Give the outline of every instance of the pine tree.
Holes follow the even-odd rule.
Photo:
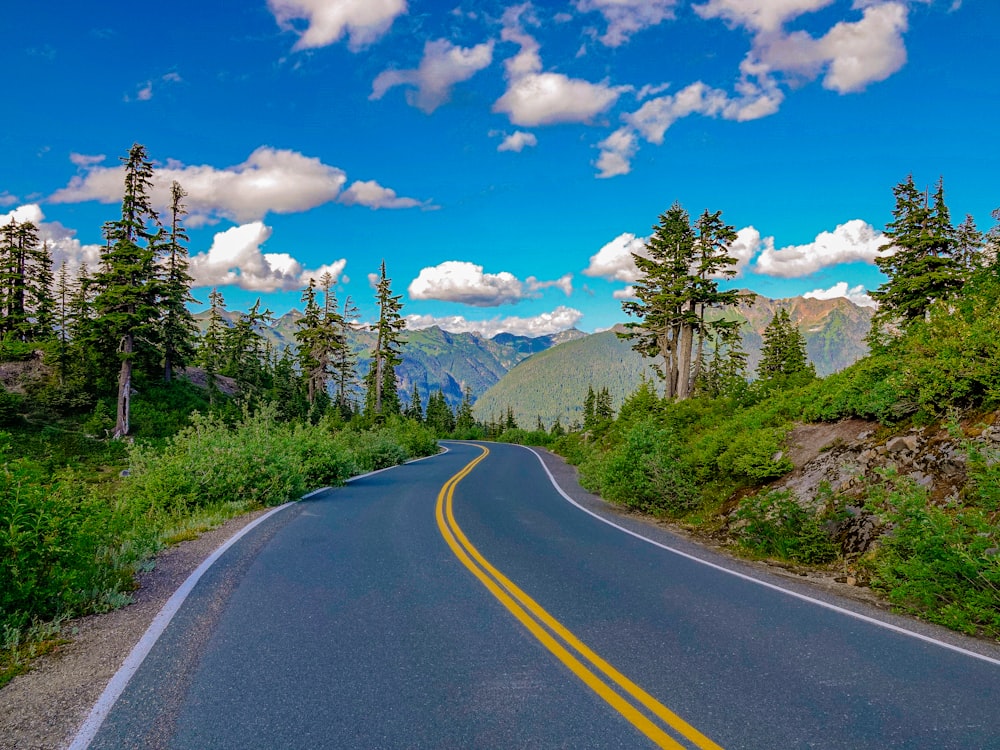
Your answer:
[[[410,397],[409,404],[405,412],[405,416],[418,422],[422,422],[424,418],[423,409],[419,392],[416,383],[414,383]]]
[[[188,237],[181,221],[186,212],[183,202],[186,193],[176,181],[171,184],[170,227],[165,236],[165,243],[160,250],[165,254],[162,270],[160,338],[162,342],[163,353],[164,381],[171,382],[175,368],[184,368],[194,357],[197,326],[187,304],[196,301],[190,291],[193,279],[188,272],[188,252],[186,246]]]
[[[795,376],[810,378],[815,376],[814,366],[808,361],[805,340],[798,328],[792,323],[788,311],[782,307],[776,313],[764,332],[760,360],[757,370],[758,381],[784,386]]]
[[[456,427],[456,420],[441,390],[435,390],[428,398],[425,420],[426,425],[439,437],[443,437],[452,433]]]
[[[223,364],[222,357],[223,337],[227,327],[223,314],[225,310],[225,302],[223,296],[216,287],[209,294],[210,306],[208,324],[196,350],[195,361],[205,370],[210,396],[214,402],[217,391],[217,383],[216,378]]]
[[[30,337],[37,342],[51,340],[54,336],[56,324],[55,300],[53,296],[53,263],[50,250],[47,242],[42,242],[32,254],[32,271],[27,290],[28,300],[32,322],[30,329]]]
[[[94,333],[105,351],[115,351],[119,363],[116,423],[113,438],[122,438],[129,433],[130,405],[134,365],[142,353],[142,349],[155,343],[159,313],[157,306],[159,287],[157,279],[154,244],[159,226],[159,220],[150,200],[153,169],[143,145],[135,144],[124,159],[124,192],[119,220],[106,223],[104,229],[107,244],[102,256],[102,268],[93,278],[98,290],[94,303],[95,316]]]
[[[355,410],[353,395],[357,385],[356,363],[358,359],[350,347],[348,335],[360,315],[350,296],[346,296],[342,311],[333,324],[338,328],[341,345],[336,351],[333,367],[336,393],[335,402],[343,417],[348,420],[353,414]]]
[[[41,282],[33,276],[39,269],[39,241],[37,229],[32,222],[19,222],[12,220],[0,229],[0,337],[10,336],[24,343],[35,339],[33,327],[29,314],[33,297],[37,297],[48,293],[47,285],[44,292],[38,287]],[[51,285],[51,267],[42,269]]]
[[[889,241],[880,250],[894,250],[893,254],[875,259],[876,264],[889,279],[870,295],[880,305],[871,326],[875,338],[886,323],[898,323],[904,327],[914,320],[923,318],[927,309],[934,300],[946,298],[962,285],[958,264],[954,256],[956,243],[955,231],[951,224],[949,211],[944,201],[943,181],[939,181],[932,202],[927,194],[918,192],[911,175],[893,189],[896,202],[892,220],[884,232]]]
[[[473,401],[471,387],[466,386],[463,392],[463,399],[457,410],[455,421],[455,430],[461,435],[466,434],[474,428],[476,423],[473,411]]]
[[[583,429],[589,431],[594,429],[597,425],[595,410],[596,395],[593,389],[592,385],[588,385],[588,390],[584,401],[583,420]]]
[[[706,210],[693,227],[687,212],[676,202],[659,219],[647,244],[645,254],[632,254],[642,277],[633,287],[636,300],[623,302],[623,310],[631,316],[640,318],[642,322],[625,324],[630,331],[623,336],[634,340],[633,348],[648,357],[662,359],[659,371],[665,382],[665,398],[682,400],[690,396],[702,364],[704,341],[715,329],[733,324],[725,320],[708,321],[707,310],[735,303],[740,297],[737,291],[719,291],[718,278],[735,275],[734,258],[728,254],[728,248],[736,237],[735,229],[721,221],[721,212],[710,213]]]
[[[297,330],[294,335],[297,344],[298,362],[302,377],[306,385],[307,399],[310,405],[314,403],[317,392],[325,387],[329,362],[324,343],[324,322],[322,312],[316,300],[315,282],[311,277],[302,296],[305,307],[303,317],[296,321]]]
[[[401,334],[406,324],[401,315],[401,295],[393,295],[391,288],[391,280],[386,276],[385,261],[380,265],[380,276],[376,288],[376,298],[379,309],[379,318],[373,329],[376,333],[376,345],[372,352],[372,364],[366,380],[366,413],[377,418],[387,415],[400,413],[400,407],[395,370],[396,366],[401,363],[400,350],[402,343]]]

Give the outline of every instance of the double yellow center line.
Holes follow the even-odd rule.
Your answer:
[[[490,453],[486,447],[479,445],[482,453],[447,481],[438,495],[436,507],[437,524],[444,539],[459,560],[521,623],[527,630],[584,683],[659,747],[677,749],[693,746],[702,750],[723,750],[720,746],[703,735],[602,659],[484,558],[465,536],[454,517],[452,507],[455,488]],[[675,735],[688,742],[682,745]]]

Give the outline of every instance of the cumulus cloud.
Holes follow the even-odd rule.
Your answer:
[[[444,39],[425,43],[423,57],[417,69],[405,70],[385,70],[374,79],[370,100],[380,100],[389,89],[402,85],[412,86],[417,89],[407,91],[406,98],[408,103],[429,114],[450,99],[452,89],[456,84],[468,80],[479,71],[489,66],[492,61],[493,45],[491,41],[468,48],[459,47]]]
[[[612,297],[617,300],[627,300],[636,299],[635,287],[632,285],[628,285],[622,289],[614,291]]]
[[[509,151],[520,153],[525,147],[535,147],[537,144],[537,137],[532,133],[521,131],[515,131],[514,133],[507,135],[499,145],[497,150],[501,152]]]
[[[44,214],[38,204],[24,204],[5,214],[0,214],[0,227],[14,221],[19,223],[30,222],[37,227],[39,240],[47,245],[53,262],[53,268],[57,271],[65,263],[68,275],[72,277],[77,276],[81,265],[86,264],[90,271],[95,270],[100,260],[102,245],[96,244],[82,244],[76,237],[76,231],[65,227],[58,222],[45,222]]]
[[[598,11],[603,15],[607,23],[607,32],[598,39],[608,47],[617,47],[627,42],[632,34],[673,17],[676,0],[576,0],[576,8],[583,13]]]
[[[645,240],[630,233],[623,233],[606,244],[594,255],[590,259],[588,267],[583,271],[584,275],[603,278],[612,281],[621,281],[631,283],[638,281],[641,275],[635,263],[633,255],[647,256]]]
[[[415,207],[425,205],[415,199],[397,196],[396,191],[384,187],[373,181],[356,181],[340,196],[339,201],[346,205],[362,205],[373,209],[386,208],[394,209]]]
[[[631,166],[631,160],[638,148],[637,135],[654,144],[662,144],[667,129],[680,119],[695,114],[708,117],[717,117],[740,122],[761,118],[776,113],[784,97],[766,66],[745,61],[741,68],[741,77],[735,86],[736,96],[698,81],[672,94],[667,94],[646,100],[637,111],[623,115],[626,125],[616,131],[598,145],[602,152],[596,164],[599,170],[598,177],[605,178],[629,173]]]
[[[622,127],[597,144],[601,151],[596,163],[599,178],[608,178],[629,173],[631,169],[631,160],[638,148],[636,135],[630,128]]]
[[[775,70],[812,79],[825,70],[823,86],[841,94],[863,90],[868,84],[886,79],[905,65],[907,55],[902,35],[908,28],[906,5],[896,2],[888,2],[864,8],[860,21],[836,23],[823,37],[815,38],[803,31],[762,37],[755,46],[755,54],[761,63]]]
[[[754,264],[755,272],[766,275],[788,278],[805,276],[823,268],[843,263],[858,262],[873,263],[875,258],[888,255],[892,252],[879,249],[888,242],[887,238],[867,223],[857,218],[837,226],[832,232],[821,232],[812,243],[775,249],[773,237],[764,238],[760,243],[760,254]]]
[[[876,308],[877,304],[870,296],[863,285],[858,285],[853,287],[849,287],[847,282],[842,281],[827,289],[817,289],[802,295],[805,298],[809,298],[825,300],[843,297],[857,305],[867,307]]]
[[[282,30],[295,32],[300,37],[292,49],[300,50],[327,46],[348,35],[348,48],[355,52],[375,42],[387,32],[396,18],[407,11],[406,0],[268,0],[268,7]],[[301,28],[301,21],[305,21],[305,29]]]
[[[498,317],[487,320],[471,321],[462,316],[454,316],[410,315],[406,316],[407,326],[414,330],[436,326],[451,332],[475,332],[489,338],[503,332],[532,337],[536,337],[560,332],[574,327],[583,317],[583,312],[564,306],[559,306],[555,310],[532,317],[521,317],[511,316],[503,318]]]
[[[241,223],[263,218],[267,213],[297,213],[336,200],[347,179],[344,171],[293,151],[262,146],[254,151],[243,164],[221,169],[206,165],[190,166],[171,160],[155,170],[152,197],[155,206],[164,210],[170,203],[170,184],[176,180],[187,191],[186,203],[189,213],[187,225],[195,227],[222,217]],[[95,157],[74,155],[73,161],[81,168],[82,174],[74,176],[66,187],[59,190],[49,198],[53,203],[73,203],[94,200],[104,203],[118,203],[122,197],[123,166],[102,167]],[[354,183],[351,193],[344,196],[341,202],[379,208],[404,208],[422,205],[414,199],[397,197],[394,192],[373,182]]]
[[[336,279],[340,278],[347,260],[341,259],[312,270],[305,269],[301,263],[287,253],[264,253],[261,246],[271,237],[272,229],[261,222],[257,221],[231,228],[215,234],[211,247],[207,252],[197,254],[190,257],[189,272],[194,279],[193,286],[202,287],[234,285],[247,290],[264,292],[287,291],[300,289],[307,285],[310,278],[318,279],[327,271]]]
[[[493,105],[493,112],[506,114],[512,123],[527,127],[572,122],[589,123],[598,115],[608,110],[629,87],[614,87],[604,83],[594,83],[580,79],[574,79],[560,73],[543,72],[538,42],[524,30],[524,22],[535,22],[530,16],[530,6],[526,4],[507,9],[503,17],[504,26],[501,33],[502,40],[519,44],[521,48],[517,54],[505,61],[508,89]]]
[[[573,277],[571,273],[567,273],[558,279],[550,281],[541,281],[533,276],[528,277],[525,282],[529,293],[534,294],[542,290],[549,288],[555,288],[560,290],[567,296],[571,296],[573,291],[572,280]]]
[[[775,31],[782,27],[786,22],[806,13],[813,12],[832,4],[834,0],[710,0],[702,5],[694,5],[693,10],[701,17],[707,19],[718,18],[735,25],[758,31]]]
[[[485,273],[482,266],[464,261],[446,261],[436,266],[423,268],[407,289],[410,297],[416,300],[435,300],[456,302],[479,307],[490,307],[516,303],[526,298],[539,296],[540,291],[547,288],[558,288],[568,295],[572,294],[572,275],[568,274],[555,281],[541,281],[532,276],[523,282],[509,272]]]

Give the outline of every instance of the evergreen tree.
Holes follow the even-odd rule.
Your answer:
[[[160,331],[163,353],[164,381],[171,382],[175,368],[184,368],[194,357],[197,326],[187,304],[196,302],[190,291],[193,280],[188,271],[187,233],[181,222],[186,212],[182,199],[187,195],[176,181],[171,184],[170,227],[164,237],[163,253],[161,314]]]
[[[333,367],[336,393],[335,398],[336,405],[345,419],[349,419],[355,411],[353,395],[357,385],[356,362],[356,356],[350,347],[348,335],[360,315],[350,296],[346,296],[342,312],[335,320],[335,325],[339,330],[339,339],[341,343],[336,352]]]
[[[211,399],[214,400],[217,389],[216,376],[223,364],[222,357],[223,337],[227,327],[223,314],[225,310],[225,302],[223,296],[217,288],[213,288],[209,295],[210,306],[208,324],[196,352],[195,360],[205,371]]]
[[[721,222],[721,212],[704,212],[693,227],[687,212],[676,202],[660,216],[643,254],[632,254],[642,277],[633,287],[636,300],[623,302],[623,309],[631,316],[640,318],[642,322],[626,324],[629,332],[623,336],[634,339],[633,348],[650,358],[662,358],[659,371],[665,382],[665,397],[680,400],[689,397],[701,366],[704,339],[715,329],[733,324],[727,320],[707,321],[706,314],[709,309],[735,303],[740,298],[736,291],[723,292],[718,289],[718,277],[733,276],[735,259],[728,254],[728,248],[736,236],[734,228]]]
[[[473,412],[473,401],[471,387],[466,386],[463,392],[463,399],[457,410],[455,421],[455,429],[460,435],[466,434],[474,428],[476,424],[475,418]]]
[[[508,405],[506,412],[503,428],[505,430],[515,430],[519,429],[512,407]]]
[[[113,438],[122,438],[129,433],[130,406],[134,365],[143,353],[142,349],[155,343],[159,313],[157,305],[159,288],[155,258],[155,241],[160,222],[150,200],[153,169],[143,145],[135,144],[124,159],[124,192],[119,220],[106,223],[104,229],[107,244],[102,256],[101,270],[93,278],[98,291],[94,301],[95,318],[93,330],[97,343],[107,352],[115,352],[118,362],[117,409]]]
[[[400,407],[395,370],[396,366],[401,363],[400,348],[402,344],[401,335],[406,324],[401,315],[401,295],[393,295],[391,288],[391,280],[386,276],[385,261],[380,265],[380,276],[376,288],[376,299],[379,309],[379,318],[373,329],[376,333],[376,345],[372,352],[372,361],[370,370],[366,378],[366,414],[377,417],[400,413]]]
[[[425,423],[437,436],[442,437],[449,435],[455,430],[456,426],[455,418],[442,392],[438,389],[429,395],[426,411]]]
[[[414,383],[410,398],[409,404],[404,415],[421,423],[424,419],[423,408],[419,392],[416,383]]]
[[[222,330],[222,364],[219,374],[234,378],[244,400],[251,401],[258,398],[269,388],[274,367],[271,362],[269,346],[258,329],[274,321],[270,309],[261,310],[261,300],[257,299],[248,312],[239,314],[239,318],[233,326]]]
[[[32,255],[33,269],[27,290],[32,322],[30,333],[32,340],[43,341],[52,339],[55,332],[56,323],[55,300],[53,296],[54,279],[52,270],[53,264],[50,250],[47,242],[42,242]]]
[[[588,385],[588,390],[584,401],[583,422],[583,429],[589,431],[593,430],[597,425],[595,409],[596,395],[593,389],[592,385]]]
[[[697,385],[699,392],[714,398],[725,396],[736,396],[747,386],[747,354],[743,348],[741,335],[738,327],[718,329],[714,334],[711,356]]]
[[[892,220],[886,227],[885,234],[889,241],[879,249],[895,251],[890,255],[876,258],[875,262],[889,279],[870,295],[879,305],[872,328],[874,342],[885,323],[898,323],[904,327],[914,320],[923,318],[927,309],[934,300],[946,298],[961,285],[959,266],[955,258],[956,238],[944,200],[943,181],[939,181],[932,200],[927,194],[918,192],[911,175],[893,189],[896,202]]]
[[[595,420],[598,425],[610,422],[614,417],[614,413],[611,396],[608,387],[604,386],[595,396],[594,414]]]
[[[776,313],[764,332],[760,360],[757,370],[757,377],[760,382],[781,386],[787,384],[795,376],[808,379],[815,377],[815,371],[806,354],[806,342],[798,328],[792,323],[787,310],[781,307]]]
[[[322,311],[317,302],[316,295],[315,282],[311,277],[302,296],[305,307],[303,317],[296,322],[297,329],[294,335],[297,345],[299,367],[306,385],[307,399],[310,405],[314,403],[317,392],[324,389],[328,374],[329,360],[326,344],[326,333]]]

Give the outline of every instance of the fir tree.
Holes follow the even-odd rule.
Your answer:
[[[805,340],[798,328],[792,323],[788,311],[782,307],[776,313],[764,332],[760,360],[757,370],[757,379],[764,383],[776,384],[780,387],[786,384],[795,376],[803,377],[809,379],[815,376],[815,370],[807,358]]]
[[[335,402],[343,417],[348,420],[355,411],[353,395],[357,385],[356,362],[356,356],[349,346],[348,334],[353,328],[360,315],[350,296],[346,296],[341,314],[334,321],[339,330],[339,338],[341,343],[336,352],[333,365],[335,385]]]
[[[386,276],[385,261],[380,265],[380,276],[376,288],[376,299],[379,309],[379,318],[373,329],[376,333],[376,343],[372,353],[371,369],[366,377],[366,413],[377,418],[387,415],[400,413],[400,407],[395,370],[396,366],[401,363],[400,348],[402,344],[401,335],[406,324],[401,315],[401,295],[393,295],[391,288],[391,280]]]
[[[159,226],[159,220],[150,200],[153,169],[143,145],[135,144],[124,159],[124,192],[119,220],[106,223],[104,229],[107,244],[102,256],[101,270],[93,278],[98,290],[94,303],[95,317],[93,330],[97,342],[107,351],[115,352],[118,362],[117,409],[113,438],[122,438],[129,433],[130,406],[134,365],[142,353],[142,349],[155,342],[159,312],[157,305],[159,286],[157,279],[154,244]]]
[[[873,320],[872,332],[876,341],[883,326],[888,323],[898,323],[904,327],[914,320],[923,318],[927,309],[934,300],[946,298],[961,285],[959,266],[955,258],[956,237],[944,199],[943,181],[939,181],[932,200],[927,194],[918,191],[911,175],[893,189],[896,202],[892,220],[886,227],[885,234],[889,241],[879,249],[893,251],[891,255],[876,258],[875,262],[889,279],[870,295],[880,306]]]
[[[176,181],[171,184],[170,227],[165,236],[165,243],[161,250],[165,256],[162,269],[162,288],[160,332],[163,352],[164,381],[171,382],[175,368],[183,368],[193,359],[197,326],[187,304],[196,302],[190,291],[193,279],[188,272],[187,233],[181,222],[186,211],[182,201],[186,194]]]
[[[461,435],[466,434],[474,428],[476,423],[473,411],[473,401],[471,388],[467,385],[463,392],[463,399],[457,410],[455,421],[455,430]]]

